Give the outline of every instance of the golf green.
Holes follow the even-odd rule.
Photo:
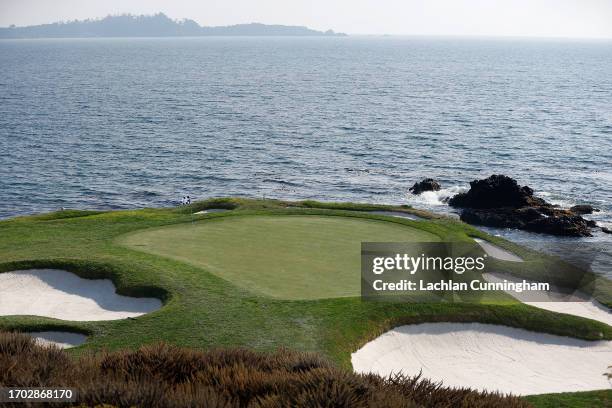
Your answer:
[[[438,241],[439,237],[427,232],[396,223],[360,218],[329,216],[230,216],[196,222],[140,231],[121,238],[120,243],[130,248],[181,261],[200,267],[229,281],[238,286],[260,294],[279,299],[316,299],[355,296],[360,295],[360,247],[362,241],[402,242]]]

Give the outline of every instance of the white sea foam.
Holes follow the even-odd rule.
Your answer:
[[[438,191],[430,191],[424,192],[419,195],[408,193],[407,197],[409,202],[415,206],[419,206],[419,205],[428,207],[441,206],[447,206],[447,201],[453,196],[457,194],[462,192],[466,192],[468,188],[464,186],[453,186],[449,188],[444,188]]]
[[[550,192],[544,191],[535,191],[534,196],[544,199],[548,202],[554,205],[557,205],[563,208],[568,208],[577,204],[576,201],[570,200],[566,197],[560,197],[557,195]]]
[[[605,227],[609,229],[612,229],[612,222],[606,221],[598,221],[598,226],[603,227]]]

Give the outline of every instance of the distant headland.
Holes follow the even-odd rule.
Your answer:
[[[79,38],[102,37],[171,37],[204,36],[347,36],[342,33],[337,33],[332,30],[323,32],[300,26],[270,25],[256,23],[211,27],[200,26],[197,22],[189,19],[179,20],[174,20],[162,13],[152,15],[141,15],[137,16],[128,14],[124,15],[108,16],[101,19],[93,19],[20,27],[11,26],[0,29],[0,38]]]

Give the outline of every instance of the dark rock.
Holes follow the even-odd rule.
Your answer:
[[[582,237],[591,235],[588,221],[579,216],[560,215],[554,216],[546,216],[541,213],[535,208],[522,208],[518,209],[506,208],[498,209],[463,209],[460,217],[462,221],[472,224],[501,228],[512,228],[554,235]]]
[[[608,234],[612,234],[612,230],[606,227],[601,227],[601,231]]]
[[[430,178],[425,179],[416,183],[409,189],[413,194],[417,195],[427,191],[438,191],[441,189],[441,185],[435,180]]]
[[[502,228],[523,228],[525,224],[513,215],[513,210],[511,209],[486,210],[465,208],[460,215],[460,219],[465,222],[471,224]]]
[[[599,212],[600,210],[591,206],[592,205],[575,205],[570,208],[570,211],[578,215],[592,214],[594,212]]]
[[[529,223],[534,222],[542,218],[541,207],[524,207],[517,209],[511,209],[513,216],[518,218],[522,223]],[[547,217],[554,216],[553,214],[548,214]]]
[[[460,218],[465,222],[473,224],[504,228],[515,228],[534,232],[566,236],[591,236],[590,229],[597,225],[592,221],[588,221],[573,211],[560,208],[532,195],[534,190],[527,186],[521,186],[512,178],[502,175],[494,175],[486,179],[471,181],[469,192],[457,194],[449,200],[449,204],[454,207],[462,207]]]
[[[556,217],[545,217],[527,223],[524,229],[530,231],[555,235],[581,237],[591,236],[590,227],[585,219],[579,216],[558,216]]]
[[[461,193],[456,195],[449,200],[449,205],[454,207],[477,208],[498,208],[505,207],[518,208],[526,206],[543,205],[545,202],[541,199],[533,197],[533,190],[527,186],[521,186],[512,178],[502,175],[493,175],[486,179],[470,181],[470,190],[466,193]]]

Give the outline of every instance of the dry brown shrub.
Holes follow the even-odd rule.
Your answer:
[[[216,350],[205,352],[161,344],[143,347],[135,351],[89,354],[74,359],[59,349],[37,346],[29,336],[10,333],[0,333],[0,386],[39,387],[71,387],[77,389],[79,407],[123,407],[172,408],[193,407],[226,408],[344,407],[349,408],[383,407],[394,408],[523,408],[529,405],[519,398],[465,389],[448,388],[425,379],[400,375],[384,378],[374,375],[361,375],[339,369],[318,355],[279,349],[276,353],[260,353],[244,349]]]

